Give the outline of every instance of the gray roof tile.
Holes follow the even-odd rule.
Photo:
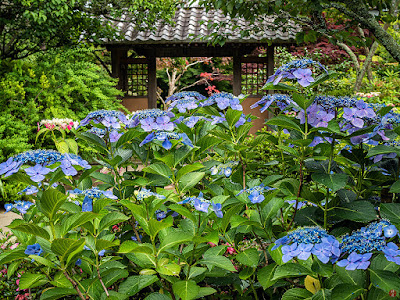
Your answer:
[[[217,23],[221,23],[228,21],[231,26],[223,31],[228,34],[227,42],[242,43],[261,42],[265,40],[270,40],[276,43],[289,43],[294,42],[296,34],[302,29],[291,21],[288,21],[287,27],[281,27],[273,29],[274,21],[274,17],[267,17],[262,21],[253,25],[265,30],[251,33],[249,37],[241,37],[240,32],[243,29],[251,29],[251,25],[242,19],[231,19],[223,14],[221,11],[212,11],[206,12],[204,9],[196,7],[177,8],[175,15],[173,24],[167,24],[161,21],[156,24],[156,30],[152,32],[151,30],[139,31],[135,30],[135,26],[130,22],[131,18],[125,15],[120,22],[114,22],[112,26],[117,27],[125,39],[117,41],[106,40],[103,44],[154,44],[179,43],[206,42],[198,37],[201,36],[205,37],[213,33],[214,29],[207,26],[208,24]],[[234,28],[234,25],[239,25],[239,28]]]

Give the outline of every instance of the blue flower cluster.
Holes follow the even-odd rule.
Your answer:
[[[25,214],[27,211],[34,203],[27,201],[23,201],[17,200],[19,201],[15,201],[14,204],[5,204],[4,207],[6,211],[7,212],[11,211],[13,208],[20,212],[21,214]]]
[[[212,120],[211,124],[213,125],[222,123],[226,121],[225,115],[224,114],[220,112],[220,116],[212,116],[213,119]],[[236,122],[235,127],[237,128],[242,125],[246,123],[247,122],[251,122],[251,118],[246,119],[246,117],[242,112],[242,114],[238,121]]]
[[[335,262],[341,253],[340,245],[336,238],[329,234],[323,229],[319,227],[306,227],[304,228],[299,228],[291,232],[287,235],[275,241],[275,244],[272,248],[273,251],[282,245],[282,261],[285,263],[296,257],[301,260],[307,260],[311,254],[315,255],[321,262],[326,263],[330,260]]]
[[[140,143],[140,147],[154,140],[157,140],[162,141],[162,146],[167,150],[171,149],[172,145],[170,139],[177,140],[181,140],[183,144],[188,146],[193,147],[193,144],[185,133],[179,133],[163,131],[156,131],[158,132],[153,132],[146,136],[144,140]]]
[[[192,128],[201,120],[210,121],[211,123],[212,119],[207,118],[203,116],[192,116],[185,118],[183,116],[181,117],[180,117],[174,122],[179,123],[184,123],[187,127]]]
[[[208,213],[208,209],[211,204],[211,208],[219,219],[223,217],[222,206],[220,203],[215,203],[211,201],[204,199],[203,194],[201,191],[197,197],[195,196],[187,197],[183,200],[177,203],[180,204],[184,204],[189,203],[198,211]]]
[[[292,79],[296,79],[301,86],[306,87],[316,80],[312,77],[312,73],[311,69],[305,68],[311,66],[316,66],[320,69],[327,71],[323,65],[318,62],[311,59],[297,59],[299,60],[294,60],[284,65],[277,69],[277,71],[273,75],[268,78],[267,83],[271,82],[275,85],[279,83],[283,78]]]
[[[77,174],[76,169],[72,166],[78,165],[86,169],[90,169],[91,167],[88,163],[79,156],[72,154],[64,154],[51,150],[32,150],[34,151],[29,151],[19,154],[14,157],[10,157],[7,161],[0,164],[0,175],[4,175],[6,177],[18,172],[21,166],[28,163],[35,163],[35,166],[26,168],[25,171],[30,177],[32,181],[37,182],[43,181],[48,173],[52,172],[59,168],[61,168],[64,174],[68,176],[73,176]],[[55,168],[51,169],[46,167],[57,162],[61,162],[61,164]]]
[[[76,189],[68,191],[70,194],[77,195],[83,195],[84,199],[82,205],[82,212],[88,212],[93,211],[93,199],[95,198],[99,198],[103,197],[115,200],[119,198],[113,194],[112,191],[105,191],[101,190],[96,187],[92,187],[94,188],[84,190]],[[79,202],[74,202],[78,205],[79,205]]]
[[[35,255],[39,256],[43,254],[44,251],[38,243],[36,243],[32,245],[28,245],[25,251],[23,252],[27,255]],[[35,261],[34,260],[33,258],[31,262]]]
[[[265,200],[264,193],[264,192],[276,189],[266,186],[263,185],[265,184],[259,184],[261,185],[257,186],[254,187],[241,190],[237,195],[239,195],[245,192],[246,193],[250,195],[248,197],[252,204],[253,203],[254,204],[263,202]]]
[[[193,97],[187,97],[173,101],[170,105],[169,104],[168,111],[174,110],[172,109],[177,108],[179,112],[180,113],[184,113],[187,111],[198,108],[200,104],[199,105],[199,100]]]
[[[289,95],[281,94],[269,94],[265,96],[263,96],[260,100],[256,102],[252,105],[249,107],[252,109],[256,108],[258,106],[263,106],[260,110],[261,113],[265,112],[271,105],[275,102],[278,107],[281,111],[284,111],[287,106],[294,103],[292,99]]]
[[[140,124],[143,130],[147,131],[158,130],[165,130],[170,131],[174,129],[174,124],[170,121],[175,115],[171,112],[164,111],[159,109],[147,109],[135,112],[129,120],[127,124],[127,128],[132,128],[137,126]]]
[[[353,232],[352,234],[348,234],[342,237],[342,242],[340,246],[341,250],[342,256],[348,254],[347,258],[340,260],[336,264],[341,267],[346,267],[347,270],[363,269],[367,269],[370,264],[370,259],[374,251],[382,251],[390,262],[395,260],[400,262],[400,257],[396,258],[400,253],[395,250],[391,242],[386,246],[386,239],[391,238],[397,235],[398,231],[396,227],[386,220],[383,220],[379,222],[374,222],[365,227]]]
[[[219,166],[214,166],[210,169],[211,173],[211,175],[224,175],[225,177],[229,177],[232,173],[232,168],[236,167],[237,166],[239,162],[235,161],[230,161],[228,162],[223,164],[217,165]]]
[[[135,194],[137,200],[141,201],[146,198],[154,196],[155,197],[158,199],[165,199],[166,197],[162,195],[155,193],[145,188],[143,188],[139,191],[136,191]]]
[[[315,97],[314,102],[322,106],[325,110],[329,110],[344,107],[351,107],[355,106],[355,105],[358,100],[358,98],[345,96],[341,97],[329,96],[324,96],[320,95]]]
[[[233,109],[234,110],[243,111],[243,108],[238,97],[236,97],[232,94],[230,93],[223,92],[219,93],[216,93],[211,96],[205,101],[202,104],[202,106],[209,106],[215,104],[217,104],[218,108],[222,110],[229,108]]]
[[[106,136],[107,131],[104,129],[99,128],[97,127],[93,127],[86,132],[96,135],[101,138],[104,138],[105,134]]]
[[[188,91],[184,92],[179,92],[172,95],[166,99],[166,103],[167,102],[173,101],[172,102],[183,99],[192,98],[198,100],[202,100],[206,99],[206,97],[197,92],[193,91]]]

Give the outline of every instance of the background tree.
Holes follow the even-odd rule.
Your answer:
[[[68,45],[74,45],[83,41],[96,42],[108,37],[117,38],[118,34],[110,24],[110,20],[125,20],[136,24],[140,27],[152,27],[158,19],[171,20],[177,0],[95,0],[91,1],[79,0],[0,0],[0,59],[18,59],[26,57],[32,54],[46,49]],[[129,14],[129,18],[120,18]]]

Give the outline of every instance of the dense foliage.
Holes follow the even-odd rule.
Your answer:
[[[23,60],[11,62],[2,61],[2,73],[0,77],[0,104],[3,110],[0,116],[0,159],[2,160],[14,154],[33,148],[35,143],[35,135],[38,129],[38,124],[42,119],[63,118],[70,118],[74,120],[80,120],[90,111],[103,108],[114,109],[122,108],[116,98],[121,93],[114,87],[115,79],[111,78],[95,61],[88,49],[65,49],[61,51],[52,51]],[[17,196],[12,185],[5,185],[5,198]],[[41,144],[41,138],[37,142]]]
[[[360,98],[323,96],[314,93],[316,87],[335,75],[315,60],[305,59],[291,62],[279,67],[263,89],[281,91],[286,94],[269,94],[254,105],[275,114],[266,124],[275,131],[260,132],[251,145],[246,141],[252,116],[243,116],[241,98],[222,92],[207,98],[196,92],[177,93],[168,99],[169,107],[165,112],[157,109],[140,111],[128,116],[116,110],[99,110],[88,114],[80,123],[75,137],[97,150],[88,162],[77,155],[48,150],[27,151],[10,157],[0,165],[0,173],[5,181],[22,181],[27,187],[24,191],[34,202],[7,203],[6,210],[20,213],[23,219],[13,221],[10,227],[20,244],[14,249],[0,253],[0,265],[5,265],[9,278],[17,272],[22,262],[29,266],[19,279],[20,293],[37,293],[41,299],[193,299],[207,297],[218,299],[382,299],[400,291],[398,235],[399,217],[399,153],[397,143],[400,115],[385,105],[370,105]],[[253,150],[260,142],[273,144],[272,157],[262,157],[266,173],[260,172],[253,159],[260,159],[259,150]]]

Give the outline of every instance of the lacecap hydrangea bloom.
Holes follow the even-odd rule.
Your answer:
[[[277,70],[273,75],[268,78],[267,83],[271,82],[275,85],[279,83],[283,78],[291,79],[295,79],[301,86],[306,87],[310,85],[311,83],[315,81],[312,76],[312,70],[306,67],[315,66],[324,71],[327,72],[324,66],[320,63],[311,59],[297,59],[299,60],[294,60],[288,63],[281,66]]]
[[[156,131],[158,132],[153,132],[146,136],[144,140],[140,143],[140,147],[154,140],[157,140],[162,141],[162,147],[163,147],[168,150],[172,147],[171,139],[176,140],[180,140],[183,144],[188,146],[193,147],[193,144],[185,133],[179,133],[163,131]]]
[[[281,250],[283,255],[281,260],[285,263],[296,257],[301,260],[307,260],[312,255],[316,256],[321,262],[326,263],[330,260],[335,262],[341,253],[339,241],[334,236],[330,235],[323,229],[319,227],[305,227],[303,228],[299,228],[291,232],[287,235],[275,241],[275,245],[271,248],[274,250],[281,246],[282,246]]]
[[[243,193],[245,193],[249,194],[248,198],[250,201],[250,202],[254,204],[263,202],[265,200],[264,193],[264,192],[272,190],[275,190],[275,188],[267,187],[269,186],[264,186],[264,184],[259,184],[261,185],[257,186],[254,187],[241,190],[237,195],[239,195]]]
[[[258,101],[256,102],[252,105],[249,107],[252,109],[256,108],[257,106],[261,106],[260,111],[261,113],[265,112],[275,101],[275,103],[282,112],[288,105],[289,105],[294,103],[292,99],[289,95],[281,94],[269,94],[265,96],[264,96]]]
[[[230,176],[232,173],[232,169],[237,166],[239,162],[235,161],[229,161],[229,162],[215,166],[214,166],[209,170],[211,171],[211,175],[223,175],[226,177],[230,177]]]
[[[175,115],[171,112],[158,109],[146,109],[144,110],[136,111],[131,117],[128,121],[127,128],[132,128],[141,125],[142,129],[146,131],[159,130],[165,130],[170,131],[174,129],[174,124],[170,121]]]
[[[20,212],[21,214],[25,214],[27,211],[34,203],[27,201],[23,201],[17,200],[19,201],[15,201],[14,204],[8,203],[10,204],[5,204],[4,207],[6,211],[7,212],[11,211],[13,208]]]
[[[243,111],[243,107],[240,103],[240,99],[232,94],[230,93],[223,92],[219,93],[216,93],[211,96],[205,101],[202,104],[202,106],[209,106],[215,104],[216,104],[219,109],[224,110],[228,108],[230,108],[234,110]]]
[[[91,121],[96,124],[102,124],[107,127],[120,128],[120,126],[119,121],[120,121],[125,124],[127,121],[125,114],[119,111],[109,110],[97,110],[99,111],[90,112],[80,123],[78,127],[78,128],[84,126],[88,125]]]
[[[28,164],[35,164],[31,167],[25,168],[25,172],[30,176],[31,180],[38,183],[44,180],[47,174],[60,168],[66,176],[73,176],[77,174],[77,170],[72,166],[79,166],[86,169],[90,169],[91,167],[88,163],[79,156],[74,154],[62,154],[56,151],[50,150],[31,150],[33,151],[28,151],[9,158],[7,161],[0,164],[0,175],[4,175],[6,177],[18,172],[22,165]],[[50,169],[46,167],[52,165],[58,162],[62,163],[55,168]]]
[[[347,270],[366,269],[370,266],[370,260],[374,252],[379,251],[383,252],[389,261],[400,262],[400,251],[398,251],[394,243],[386,243],[386,240],[395,237],[398,233],[397,228],[388,221],[384,220],[378,222],[374,222],[369,225],[342,237],[342,243],[340,244],[341,254],[341,259],[336,264],[341,267],[345,267]]]
[[[197,197],[195,196],[187,197],[183,200],[177,203],[180,204],[185,204],[189,203],[190,204],[198,211],[208,213],[208,210],[210,206],[218,218],[222,218],[223,217],[222,206],[220,203],[215,203],[212,201],[205,199],[202,192],[201,191]]]
[[[83,195],[84,199],[82,205],[82,212],[89,212],[93,210],[93,199],[103,197],[115,200],[119,198],[113,194],[112,191],[105,191],[101,190],[96,187],[93,188],[84,190],[76,189],[68,191],[70,194],[77,195]],[[78,205],[79,205],[79,202],[74,202]]]
[[[195,91],[187,91],[185,92],[179,92],[172,95],[166,99],[166,102],[172,102],[187,98],[192,98],[198,100],[203,100],[207,98],[203,95]]]
[[[141,201],[145,199],[146,198],[154,196],[155,197],[158,199],[165,199],[166,197],[157,193],[152,192],[152,191],[145,188],[143,188],[139,191],[135,191],[135,193],[134,193],[137,200]]]

